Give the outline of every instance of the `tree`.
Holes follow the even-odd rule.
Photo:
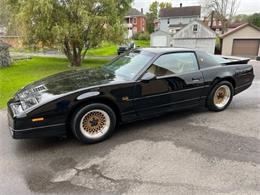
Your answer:
[[[159,3],[158,1],[155,1],[150,4],[149,11],[146,15],[147,19],[147,28],[149,33],[155,32],[154,31],[154,23],[155,21],[158,17],[159,13],[159,9],[169,8],[172,7],[172,4],[167,2],[164,3],[164,2]]]
[[[62,0],[9,0],[9,2],[20,23],[20,29],[22,34],[25,39],[25,43],[32,46],[41,47],[45,46],[52,47],[58,46],[64,53],[66,55],[72,66],[80,66],[89,48],[95,47],[104,40],[111,40],[115,42],[119,42],[123,41],[124,36],[123,17],[125,13],[130,7],[132,0]]]
[[[221,21],[222,25],[222,33],[226,32],[228,22],[230,22],[239,7],[240,2],[238,1],[240,0],[203,0],[205,7],[210,12],[214,11],[215,15],[215,17]]]
[[[260,13],[256,13],[254,14],[249,16],[248,18],[248,22],[258,27],[260,27]]]
[[[172,3],[168,2],[161,2],[159,5],[160,9],[168,8],[172,8]]]

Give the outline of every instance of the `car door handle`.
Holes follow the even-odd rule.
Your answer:
[[[202,79],[200,78],[192,78],[192,81],[194,82],[198,82]]]

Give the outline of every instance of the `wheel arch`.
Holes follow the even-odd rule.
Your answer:
[[[214,87],[214,86],[220,82],[225,81],[227,81],[231,83],[234,89],[235,89],[236,85],[236,83],[235,79],[231,76],[226,76],[222,77],[220,77],[214,78],[216,79],[212,82],[209,93]]]
[[[67,127],[69,128],[71,124],[71,120],[76,112],[81,108],[89,104],[98,103],[104,104],[110,107],[114,112],[116,116],[117,122],[118,123],[122,122],[121,121],[121,117],[120,110],[118,106],[111,98],[105,97],[96,97],[94,98],[90,98],[83,100],[82,100],[76,104],[76,105],[71,108],[68,115],[67,114],[66,123]]]

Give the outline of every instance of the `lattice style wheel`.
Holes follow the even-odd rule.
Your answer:
[[[85,143],[94,143],[99,142],[109,137],[113,132],[116,126],[116,116],[113,110],[108,106],[104,104],[98,103],[95,103],[84,106],[76,111],[72,118],[72,132],[75,136],[76,138]]]
[[[231,102],[233,98],[234,92],[234,88],[232,84],[228,81],[222,81],[218,83],[212,88],[212,89],[207,99],[207,106],[209,109],[210,110],[218,112],[221,111],[225,110],[229,105]]]
[[[82,133],[83,134],[87,137],[92,138],[98,138],[100,137],[108,131],[110,124],[110,120],[109,116],[105,111],[97,109],[98,110],[94,110],[90,111],[83,116],[80,123],[80,129]]]
[[[221,108],[225,107],[229,101],[231,96],[231,92],[230,88],[226,85],[223,85],[219,87],[216,91],[214,95],[214,103],[216,107]]]

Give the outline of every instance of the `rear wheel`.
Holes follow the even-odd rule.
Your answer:
[[[114,112],[111,108],[106,105],[97,103],[93,104],[91,104],[84,107],[79,110],[74,116],[72,122],[72,131],[76,138],[83,142],[84,143],[94,143],[102,141],[109,137],[111,135],[115,128],[116,122],[116,117]]]
[[[220,82],[214,86],[208,97],[207,104],[207,108],[208,106],[209,110],[216,111],[216,112],[225,110],[228,107],[232,100],[234,94],[234,90],[233,86],[230,82],[226,81],[222,81]]]

